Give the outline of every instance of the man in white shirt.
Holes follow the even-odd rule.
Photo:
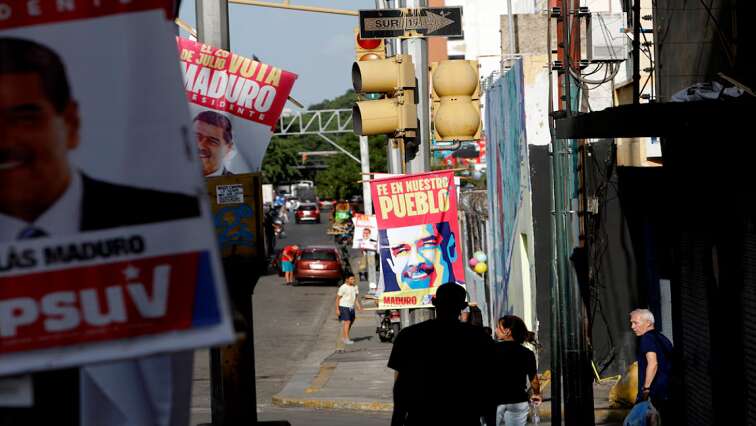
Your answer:
[[[344,344],[351,344],[355,343],[349,337],[350,330],[355,319],[355,305],[359,311],[363,310],[358,298],[359,292],[356,282],[356,277],[351,273],[346,279],[344,284],[339,287],[336,298],[336,313],[338,318],[342,324],[342,334],[341,339]]]

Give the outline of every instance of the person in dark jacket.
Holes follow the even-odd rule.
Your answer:
[[[387,366],[395,371],[393,426],[422,426],[429,425],[480,426],[480,417],[493,417],[494,406],[491,399],[490,372],[493,367],[493,341],[481,328],[459,321],[460,312],[466,307],[466,290],[456,283],[447,283],[438,287],[433,303],[436,309],[436,318],[402,329],[396,338]]]
[[[523,320],[513,315],[507,315],[499,319],[496,329],[496,336],[499,341],[495,345],[495,375],[496,379],[495,390],[495,395],[497,406],[497,426],[522,426],[526,424],[530,400],[536,405],[541,403],[540,384],[537,374],[535,354],[523,345],[530,334]],[[528,397],[528,384],[532,390],[532,396]]]
[[[652,403],[658,412],[663,424],[672,424],[673,420],[669,409],[670,393],[670,383],[672,364],[672,343],[662,334],[655,329],[655,319],[652,312],[646,309],[636,309],[630,313],[631,330],[639,337],[637,349],[638,373],[638,402],[650,399]]]

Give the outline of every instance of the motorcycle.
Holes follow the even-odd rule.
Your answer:
[[[273,220],[273,222],[274,234],[276,239],[282,239],[286,237],[286,233],[284,231],[284,224],[282,220],[278,218],[277,218]]]
[[[353,237],[353,225],[350,223],[341,226],[337,228],[339,233],[334,234],[334,241],[337,245],[342,246],[351,246]]]
[[[378,311],[378,317],[379,325],[376,329],[380,342],[392,342],[399,332],[401,327],[400,323],[401,319],[400,311],[388,309],[382,312]]]

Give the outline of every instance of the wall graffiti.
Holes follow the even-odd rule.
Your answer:
[[[503,74],[486,92],[486,116],[488,148],[487,165],[488,173],[489,207],[493,236],[492,241],[489,278],[493,291],[493,313],[502,315],[512,311],[508,298],[508,294],[513,246],[515,241],[517,221],[523,195],[523,172],[527,159],[527,142],[525,124],[523,68],[521,58],[514,63],[512,68]]]

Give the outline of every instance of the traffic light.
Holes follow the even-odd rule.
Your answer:
[[[354,63],[352,69],[352,79],[355,92],[362,94],[371,93],[381,93],[387,96],[383,99],[359,101],[353,107],[353,114],[354,134],[368,136],[384,134],[399,138],[415,137],[417,129],[416,90],[416,83],[414,66],[410,55],[398,55],[387,59],[360,61]]]
[[[359,28],[354,28],[355,46],[355,61],[381,60],[386,58],[385,44],[383,39],[363,39],[359,37]]]
[[[446,60],[431,64],[432,93],[432,117],[434,129],[434,140],[439,141],[460,141],[477,140],[481,139],[480,88],[478,66],[478,62],[470,60]]]

